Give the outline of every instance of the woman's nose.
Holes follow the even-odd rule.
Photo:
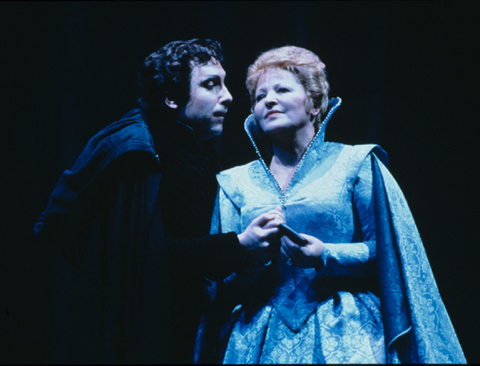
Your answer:
[[[278,103],[277,98],[272,94],[274,93],[268,93],[265,97],[265,105],[267,108],[271,108],[276,104]]]
[[[267,108],[271,108],[275,105],[279,103],[278,102],[276,98],[270,97],[267,96],[265,99],[265,104]]]

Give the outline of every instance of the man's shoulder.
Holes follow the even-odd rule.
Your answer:
[[[155,155],[153,140],[140,110],[134,109],[119,120],[105,127],[90,139],[74,166],[82,165],[95,156],[105,156],[108,161],[112,161],[118,157],[128,152],[135,151],[139,151],[149,153]]]
[[[142,114],[137,108],[129,112],[119,120],[110,124],[97,133],[91,140],[96,142],[105,141],[115,144],[132,144],[135,146],[136,143],[142,141],[148,145],[151,145],[151,136]]]

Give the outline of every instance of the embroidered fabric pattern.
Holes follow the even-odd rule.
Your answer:
[[[394,346],[389,355],[386,349],[380,301],[378,297],[375,216],[373,197],[372,157],[380,166],[384,181],[401,259],[402,273],[409,304],[411,330],[406,335],[410,337],[411,349],[408,356],[411,361],[445,363],[466,361],[437,289],[420,237],[402,192],[388,170],[372,152],[386,162],[386,155],[380,148],[373,145],[351,146],[324,141],[326,120],[285,192],[281,192],[261,155],[259,160],[221,173],[217,176],[220,186],[212,223],[212,233],[233,231],[240,233],[258,215],[281,204],[288,225],[298,232],[314,236],[326,243],[322,254],[323,266],[318,272],[313,268],[302,269],[287,265],[278,257],[269,267],[248,269],[225,280],[226,290],[238,296],[238,303],[243,305],[234,316],[238,317],[233,323],[223,359],[223,363],[371,363],[400,362]],[[260,141],[250,127],[254,124],[250,118],[246,122],[246,128],[259,155],[263,148],[254,144]],[[340,99],[330,102],[335,110],[340,103]]]

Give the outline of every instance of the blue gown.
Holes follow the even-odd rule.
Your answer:
[[[278,255],[268,267],[256,264],[234,274],[218,284],[218,293],[236,305],[229,322],[224,326],[221,356],[224,363],[384,363],[388,362],[465,363],[465,358],[450,320],[439,294],[424,248],[404,196],[386,167],[387,159],[385,152],[376,145],[352,146],[324,141],[325,127],[331,116],[342,102],[338,97],[329,102],[329,112],[303,157],[287,189],[284,193],[267,167],[272,151],[268,139],[250,116],[245,123],[245,128],[259,156],[258,160],[223,172],[218,175],[219,189],[212,221],[212,233],[233,231],[240,234],[255,217],[277,206],[281,206],[288,225],[297,231],[317,237],[325,243],[320,267],[303,269],[287,265]]]

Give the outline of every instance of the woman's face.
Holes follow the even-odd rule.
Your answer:
[[[292,134],[302,129],[314,129],[312,117],[318,113],[317,109],[310,109],[310,101],[303,87],[292,73],[286,70],[270,69],[261,77],[257,85],[255,100],[254,114],[256,119],[265,133],[272,137],[279,134]]]

